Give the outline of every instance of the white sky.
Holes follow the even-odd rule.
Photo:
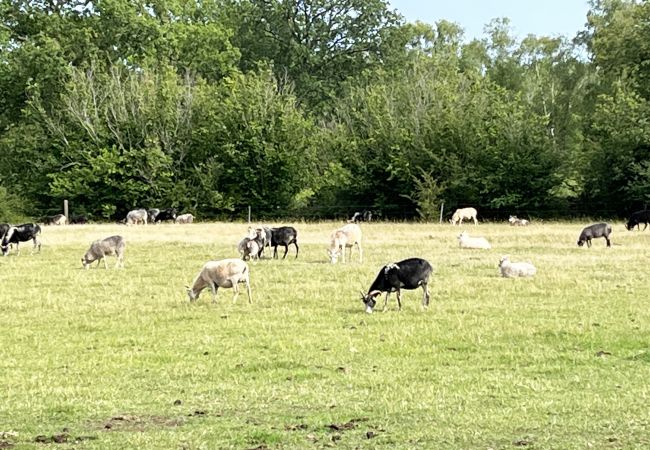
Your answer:
[[[398,11],[410,22],[420,21],[431,24],[443,19],[458,23],[465,31],[465,39],[483,38],[483,27],[495,18],[506,17],[510,19],[510,26],[514,36],[520,39],[529,34],[534,34],[538,36],[555,36],[562,35],[572,39],[577,32],[583,30],[589,8],[587,0],[389,0],[390,8]]]

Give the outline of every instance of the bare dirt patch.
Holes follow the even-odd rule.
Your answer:
[[[106,431],[144,431],[149,428],[154,427],[175,427],[182,426],[185,422],[183,418],[178,417],[152,416],[118,415],[111,418],[103,423],[103,429]]]

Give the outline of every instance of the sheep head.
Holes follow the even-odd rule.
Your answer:
[[[366,313],[372,313],[374,308],[376,304],[376,297],[380,295],[382,291],[376,290],[370,292],[367,294],[363,294],[365,293],[361,292],[361,298],[363,302],[366,306]]]
[[[334,264],[337,262],[338,258],[340,255],[340,250],[338,249],[335,250],[329,249],[327,251],[329,257],[332,264]]]

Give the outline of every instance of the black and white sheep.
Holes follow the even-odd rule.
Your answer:
[[[1,241],[0,246],[3,255],[5,256],[9,253],[9,249],[12,244],[15,244],[17,249],[17,253],[20,254],[19,243],[24,242],[31,240],[33,241],[33,251],[38,248],[39,253],[41,249],[41,244],[38,237],[41,233],[41,229],[39,225],[34,223],[28,223],[17,226],[10,226],[4,235]]]
[[[372,211],[368,210],[363,210],[362,212],[357,211],[353,215],[347,222],[349,223],[370,222],[372,221],[372,217],[373,215]]]
[[[192,287],[186,286],[187,291],[190,301],[196,300],[204,288],[209,287],[211,288],[214,304],[216,300],[218,288],[231,288],[234,290],[233,303],[239,295],[239,283],[245,283],[247,291],[249,303],[252,303],[252,299],[249,274],[249,269],[247,263],[239,259],[234,258],[215,261],[210,261],[206,262],[193,282]]]
[[[107,256],[116,256],[116,263],[115,268],[124,267],[124,261],[125,241],[123,237],[118,235],[114,235],[102,240],[97,240],[91,243],[90,247],[83,256],[81,260],[83,267],[89,270],[90,264],[97,260],[97,267],[100,263],[103,260],[105,268],[108,269],[108,265],[106,259]]]
[[[150,221],[152,223],[156,223],[166,221],[170,221],[174,222],[177,216],[177,212],[176,208],[166,208],[159,211],[154,218],[151,218]]]
[[[527,226],[529,223],[529,221],[525,219],[520,219],[515,216],[510,215],[508,220],[511,226]]]
[[[389,263],[381,268],[376,278],[371,285],[367,294],[361,293],[363,303],[365,304],[367,313],[372,313],[376,303],[376,299],[381,293],[386,292],[386,295],[383,309],[386,310],[389,296],[392,291],[397,293],[398,310],[401,309],[401,289],[412,290],[422,286],[423,292],[423,298],[422,305],[425,309],[428,307],[430,298],[428,287],[429,278],[433,270],[431,264],[427,261],[421,258],[410,258],[394,263]]]
[[[583,246],[586,242],[587,247],[591,247],[591,240],[595,238],[599,238],[601,237],[605,238],[607,247],[611,247],[611,242],[609,237],[612,231],[611,225],[604,223],[597,223],[584,228],[581,233],[577,242],[577,246]]]

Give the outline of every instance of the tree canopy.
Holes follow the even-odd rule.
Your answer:
[[[573,37],[513,36],[506,17],[490,22],[482,39],[464,40],[462,25],[444,21],[433,24],[409,23],[384,0],[47,0],[0,0],[0,221],[27,216],[37,217],[57,211],[65,198],[71,201],[74,212],[112,221],[133,207],[173,206],[203,217],[233,217],[250,205],[258,216],[336,217],[357,209],[371,209],[385,218],[436,219],[442,202],[449,207],[472,205],[494,218],[510,214],[556,217],[579,215],[621,216],[650,202],[650,24],[650,1],[592,0],[585,29]]]

